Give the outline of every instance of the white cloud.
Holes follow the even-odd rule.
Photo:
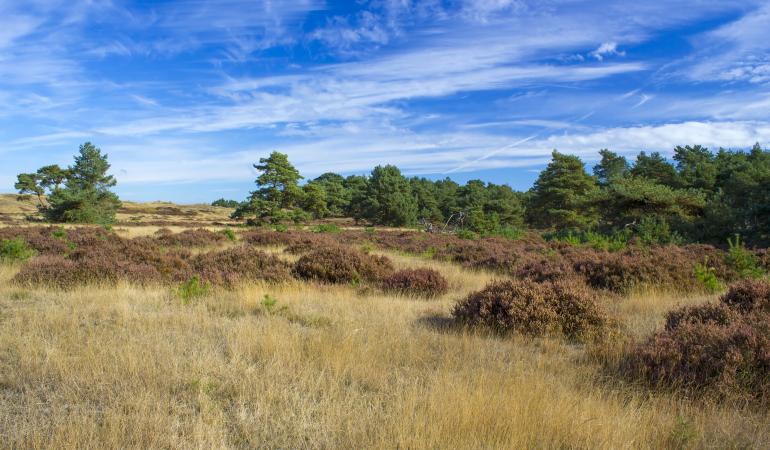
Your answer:
[[[699,35],[692,41],[698,50],[696,54],[681,63],[684,67],[679,69],[680,73],[689,79],[701,81],[717,80],[728,81],[746,81],[752,83],[762,84],[770,82],[770,42],[767,38],[767,31],[770,27],[770,4],[766,3],[750,9],[739,18],[716,29]]]
[[[607,56],[625,56],[625,51],[618,51],[617,46],[619,45],[615,42],[607,42],[602,44],[594,51],[590,52],[590,56],[600,61],[601,61]]]

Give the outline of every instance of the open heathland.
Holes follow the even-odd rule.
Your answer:
[[[164,228],[150,225],[109,230],[99,227],[13,226],[0,228],[4,257],[0,266],[0,435],[7,446],[32,448],[134,447],[151,448],[532,448],[761,448],[770,446],[768,403],[769,284],[761,279],[745,281],[726,250],[704,245],[633,246],[615,251],[546,240],[532,233],[513,240],[498,237],[463,239],[455,235],[356,229],[271,231],[216,227]],[[713,293],[698,274],[705,271],[730,290]],[[752,251],[762,271],[767,254]]]

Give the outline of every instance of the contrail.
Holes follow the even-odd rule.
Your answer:
[[[627,92],[619,97],[611,98],[602,102],[595,103],[589,112],[578,117],[572,121],[567,121],[566,125],[551,130],[552,135],[557,131],[564,130],[594,115],[596,111],[612,103],[624,100],[640,94],[641,100],[630,109],[634,109],[643,105],[654,97],[644,94],[643,90],[653,82],[653,78],[670,64],[667,64],[657,70],[652,74],[637,88]],[[478,158],[446,171],[442,174],[450,174],[466,168],[497,154],[510,149],[527,142],[543,134],[545,131],[541,131],[525,138],[500,148],[491,151]]]
[[[466,162],[466,163],[444,172],[444,174],[454,173],[455,172],[463,169],[473,164],[475,164],[488,158],[496,154],[519,145],[533,139],[540,134],[535,134],[526,138],[489,152],[486,154],[474,160]]]

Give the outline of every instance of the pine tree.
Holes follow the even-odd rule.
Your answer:
[[[299,206],[302,199],[303,193],[297,182],[303,178],[294,166],[290,163],[286,154],[275,151],[266,158],[260,158],[259,163],[252,166],[260,173],[255,182],[258,189],[252,192],[248,200],[239,206],[233,214],[233,218],[242,218],[249,217],[256,222],[261,223],[267,221],[277,223],[290,217],[291,209]]]
[[[415,224],[417,220],[418,208],[416,199],[412,193],[408,180],[403,176],[397,167],[390,165],[375,167],[369,180],[364,210],[366,218],[374,223],[393,226],[407,226]]]
[[[118,183],[113,176],[108,174],[110,167],[107,154],[102,155],[101,150],[89,142],[80,145],[79,154],[75,156],[75,163],[66,172],[62,171],[56,166],[47,166],[41,170],[43,174],[41,178],[43,183],[53,188],[49,197],[49,206],[44,210],[48,219],[54,222],[67,222],[108,224],[114,222],[116,212],[121,205],[119,198],[110,189]],[[58,185],[63,182],[65,186],[59,189]]]
[[[592,204],[592,198],[597,192],[597,181],[587,173],[581,160],[575,156],[562,154],[554,150],[552,154],[552,160],[540,175],[531,191],[527,213],[528,220],[532,226],[543,228],[570,229],[589,229],[598,223],[598,215]]]

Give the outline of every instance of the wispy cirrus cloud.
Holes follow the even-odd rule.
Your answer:
[[[600,147],[632,152],[643,149],[668,150],[682,142],[741,147],[767,141],[770,103],[764,90],[767,48],[758,29],[765,25],[768,5],[752,0],[737,5],[715,0],[680,0],[644,2],[550,0],[546,3],[526,0],[374,0],[367,2],[242,0],[137,2],[130,0],[36,0],[28,2],[0,2],[0,180],[50,160],[66,161],[80,141],[92,139],[109,153],[122,185],[185,183],[201,180],[211,183],[248,182],[254,175],[250,163],[273,149],[284,151],[309,176],[327,170],[360,173],[379,163],[395,163],[411,174],[460,173],[507,167],[514,185],[518,168],[544,164],[553,148],[592,158]],[[693,47],[657,45],[673,36]]]

